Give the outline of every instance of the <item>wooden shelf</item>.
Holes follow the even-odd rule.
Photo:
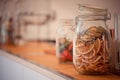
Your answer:
[[[48,68],[49,69],[59,72],[72,77],[78,80],[119,80],[120,78],[120,76],[114,75],[115,74],[103,75],[83,75],[78,73],[74,68],[74,67],[72,63],[59,63],[59,62],[55,55],[55,45],[44,43],[30,43],[28,44],[23,46],[19,46],[7,45],[0,46],[0,48],[6,50],[10,52],[14,55],[16,55],[23,59],[24,59],[33,63],[36,65],[37,63],[37,65],[41,65]]]

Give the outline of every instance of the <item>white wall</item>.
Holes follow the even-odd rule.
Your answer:
[[[51,22],[49,28],[50,32],[49,33],[49,39],[55,39],[56,34],[56,30],[58,26],[59,28],[59,20],[62,19],[74,19],[78,14],[78,9],[77,11],[78,6],[75,4],[88,4],[96,7],[107,8],[110,12],[112,15],[111,19],[112,20],[108,21],[108,26],[109,28],[113,28],[114,25],[113,20],[113,14],[117,14],[116,13],[120,14],[120,0],[17,0],[22,2],[16,3],[21,5],[19,6],[18,7],[19,11],[18,9],[17,12],[22,11],[23,11],[23,12],[27,10],[28,12],[30,11],[34,11],[32,12],[38,13],[42,11],[43,12],[51,11],[55,11],[56,15],[56,20],[52,21]],[[15,6],[14,8],[12,4],[11,6],[8,3],[6,8],[5,6],[6,9],[5,12],[11,12],[11,14],[13,10],[14,12]],[[0,4],[1,4],[0,10],[2,10],[3,6],[1,2]],[[11,1],[16,1],[14,0],[10,0],[13,5],[14,4],[16,4],[15,3]],[[10,9],[7,7],[10,7],[14,9]],[[8,13],[4,14],[4,15],[8,15],[6,14]],[[41,35],[40,33],[39,37]],[[2,14],[1,12],[0,15]]]
[[[32,25],[29,26],[33,26],[32,31],[33,29],[33,33],[32,35],[31,29],[26,30],[28,31],[27,35],[26,33],[23,27],[30,27],[28,26],[23,26],[17,25],[18,21],[18,14],[22,13],[26,13],[41,14],[46,14],[50,13],[50,0],[3,0],[1,1],[0,2],[0,16],[3,16],[3,21],[7,21],[9,17],[13,17],[14,19],[14,24],[15,28],[16,32],[15,30],[16,35],[18,34],[22,35],[22,37],[26,39],[27,38],[27,40],[30,39],[30,40],[41,39],[47,39],[48,35],[48,33],[47,35],[48,31],[47,27],[49,27],[49,25],[47,24],[45,24],[41,26],[42,25],[37,25],[38,26],[38,27],[33,27],[36,26],[36,25]],[[42,21],[43,21],[47,18],[44,16],[40,16],[36,15],[38,16],[34,15],[36,16],[32,16],[33,18],[38,17],[37,20]],[[17,28],[20,27],[21,27],[20,33],[18,33]],[[45,35],[43,36],[39,36],[39,34]],[[37,35],[34,35],[34,33],[36,34],[37,32]],[[31,20],[34,21],[34,19]],[[27,37],[25,36],[29,36]]]
[[[49,1],[51,0],[3,0],[1,1],[0,2],[0,10],[4,10],[5,11],[1,11],[0,14],[1,15],[6,15],[8,17],[13,16],[20,12],[26,12],[41,13],[45,13],[49,12],[50,6],[49,2],[50,3]]]
[[[108,21],[108,26],[109,28],[113,28],[114,25],[113,20],[113,14],[117,14],[116,13],[120,14],[120,0],[50,0],[52,1],[51,4],[51,8],[56,11],[57,15],[57,19],[54,23],[50,24],[55,27],[57,27],[52,29],[52,30],[56,29],[59,25],[59,19],[66,18],[72,18],[73,19],[79,14],[77,8],[79,7],[75,4],[87,4],[97,7],[103,8],[107,8],[110,12],[112,16],[110,21]]]

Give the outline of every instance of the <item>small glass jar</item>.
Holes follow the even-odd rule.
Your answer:
[[[59,60],[59,62],[72,62],[73,49],[73,45],[72,41],[74,32],[72,29],[73,24],[73,20],[71,19],[62,19],[61,21],[60,19],[60,24],[57,30],[56,45],[56,54]]]
[[[109,30],[106,24],[106,20],[110,19],[109,17],[108,19],[108,14],[106,9],[99,9],[85,6],[79,5],[80,14],[76,19],[77,26],[75,34],[73,41],[73,62],[76,70],[81,73],[86,74],[104,74],[109,72],[109,68],[110,50],[110,46],[111,40]]]

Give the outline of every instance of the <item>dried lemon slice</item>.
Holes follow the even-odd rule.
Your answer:
[[[102,33],[99,29],[100,28],[94,26],[89,28],[88,29],[86,32],[87,36],[88,35],[92,37],[90,38],[99,37],[103,34]]]
[[[101,46],[101,42],[99,38],[94,42],[94,47],[96,54],[99,52]]]
[[[76,47],[81,47],[85,45],[85,43],[83,42],[78,41],[76,44]]]
[[[95,26],[91,26],[91,27],[87,29],[86,33],[90,31],[97,32],[97,27]]]
[[[94,49],[90,52],[88,52],[90,53],[86,55],[82,55],[83,58],[88,60],[93,58],[94,56],[95,58],[96,53]]]
[[[90,32],[97,33],[98,32],[98,28],[95,26],[93,26],[89,28],[86,30],[86,33],[92,33]]]
[[[76,46],[78,47],[76,47],[78,52],[79,53],[83,55],[84,54],[86,54],[90,52],[94,47],[94,43],[86,45],[85,45],[81,47]]]
[[[92,37],[90,38],[99,37],[101,36],[101,33],[90,31],[86,33],[88,35]]]
[[[85,35],[80,36],[80,39],[84,41],[91,41],[92,40],[91,36],[85,34]]]
[[[103,27],[99,26],[98,28],[98,32],[102,33],[106,33],[106,31]]]

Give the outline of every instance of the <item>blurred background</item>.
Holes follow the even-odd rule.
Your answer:
[[[1,31],[1,43],[3,43],[7,42],[7,39],[12,41],[15,44],[23,44],[28,41],[50,41],[55,42],[56,34],[56,30],[59,26],[59,23],[61,19],[72,19],[74,20],[77,15],[79,15],[78,7],[77,4],[90,5],[94,7],[107,8],[110,12],[112,16],[110,21],[108,21],[108,27],[111,29],[115,28],[114,27],[114,15],[116,14],[120,14],[120,10],[119,5],[120,1],[118,0],[79,0],[0,0],[0,23]],[[9,33],[7,36],[7,32]],[[6,27],[1,27],[4,26]],[[7,29],[4,29],[5,28]]]

